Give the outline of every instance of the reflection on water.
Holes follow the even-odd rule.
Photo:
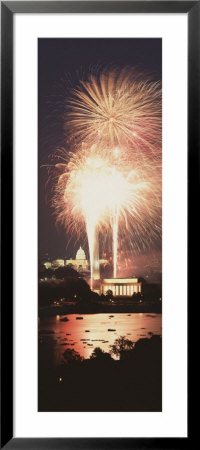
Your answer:
[[[101,347],[104,351],[109,352],[111,346],[117,337],[121,336],[125,336],[134,342],[143,337],[151,337],[152,334],[161,334],[162,330],[162,314],[146,314],[142,313],[128,314],[120,313],[115,315],[103,314],[90,314],[82,315],[74,314],[66,316],[57,316],[46,318],[40,318],[39,323],[40,344],[46,346],[48,343],[49,351],[53,349],[53,356],[54,364],[59,364],[62,359],[62,355],[66,348],[72,348],[85,358],[89,358],[95,347]]]

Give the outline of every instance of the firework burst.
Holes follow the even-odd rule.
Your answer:
[[[127,233],[126,241],[130,238],[136,248],[145,247],[160,234],[160,209],[161,205],[158,185],[158,172],[148,161],[144,164],[135,163],[133,167],[124,151],[116,152],[116,148],[112,149],[105,149],[95,146],[67,154],[61,151],[60,156],[61,161],[55,165],[57,176],[53,206],[56,213],[57,221],[63,225],[66,230],[81,235],[86,231],[88,239],[91,270],[91,281],[93,277],[93,267],[96,259],[97,245],[99,234],[112,236],[113,242],[114,276],[117,272],[117,248],[121,238]]]
[[[79,85],[71,91],[71,96],[68,100],[65,118],[65,126],[68,136],[68,145],[66,150],[58,151],[53,174],[55,188],[52,203],[56,216],[56,221],[62,224],[67,231],[82,237],[87,236],[90,256],[91,282],[95,276],[95,265],[99,259],[98,254],[99,237],[105,236],[112,240],[114,271],[114,277],[117,277],[117,259],[119,247],[125,247],[127,243],[134,251],[144,249],[160,238],[161,230],[161,90],[160,83],[134,69],[127,68],[121,69],[103,69],[98,75],[90,74],[86,81],[80,81]],[[69,144],[76,143],[73,149],[69,150]]]
[[[71,96],[67,102],[67,112],[65,118],[65,126],[69,134],[71,133],[76,137],[79,142],[85,141],[91,145],[100,140],[104,146],[112,147],[116,145],[128,146],[134,154],[144,152],[142,153],[158,155],[161,149],[161,90],[160,83],[152,80],[152,77],[145,76],[136,70],[128,68],[119,69],[104,69],[97,75],[90,74],[87,81],[80,81],[80,85],[71,91]]]

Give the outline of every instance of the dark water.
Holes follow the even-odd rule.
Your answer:
[[[72,348],[85,358],[89,358],[95,347],[99,347],[109,353],[110,347],[119,336],[124,336],[134,342],[143,337],[151,337],[152,333],[161,335],[162,331],[162,314],[156,314],[136,313],[130,314],[118,313],[120,314],[91,314],[81,315],[73,314],[66,316],[57,316],[39,319],[39,328],[40,344],[46,346],[48,344],[49,350],[52,354],[54,364],[57,365],[62,361],[62,355],[66,348]],[[69,321],[62,321],[63,318],[67,318]]]

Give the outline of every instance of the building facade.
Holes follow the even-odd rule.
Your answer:
[[[138,281],[138,278],[110,278],[108,279],[103,279],[101,285],[101,294],[102,294],[106,295],[107,291],[111,290],[113,294],[114,297],[130,297],[135,293],[141,293],[142,287],[142,283]]]
[[[89,260],[86,259],[86,255],[81,245],[76,254],[76,255],[75,259],[60,259],[50,260],[46,261],[43,263],[46,268],[46,269],[51,268],[55,270],[56,269],[60,267],[68,266],[72,266],[76,271],[82,272],[80,271],[86,272],[90,270],[90,264]],[[108,264],[109,261],[105,259],[100,259],[99,261],[99,256],[98,251],[99,253],[98,245],[97,248],[95,248],[93,264],[93,279],[95,280],[99,280],[100,278],[100,265],[103,265]]]
[[[80,245],[80,247],[76,254],[76,259],[72,260],[74,259],[65,260],[65,265],[72,265],[74,269],[78,271],[82,271],[89,270],[89,262],[86,258],[85,252],[84,251]]]

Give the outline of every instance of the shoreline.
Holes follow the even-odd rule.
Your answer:
[[[83,314],[87,314],[118,313],[153,313],[162,314],[162,304],[157,302],[144,302],[141,304],[119,304],[121,305],[113,304],[99,304],[87,305],[83,304],[55,306],[50,306],[43,308],[38,308],[38,317],[49,317],[57,315]]]

